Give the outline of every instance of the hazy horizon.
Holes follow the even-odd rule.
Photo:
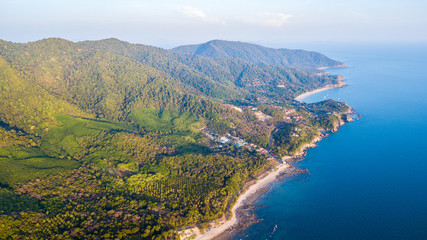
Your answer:
[[[10,1],[2,0],[2,6],[8,10],[0,16],[0,38],[8,41],[19,42],[29,42],[51,37],[65,38],[72,41],[97,40],[111,37],[134,43],[141,43],[166,48],[171,48],[179,45],[200,43],[215,39],[250,42],[271,47],[300,46],[311,44],[359,43],[427,43],[427,32],[423,30],[427,25],[427,18],[424,13],[427,8],[427,2],[419,0],[404,1],[382,1],[352,0],[343,2],[335,0],[317,2],[306,0],[296,2],[273,0],[247,2],[242,0],[218,1],[202,1],[189,0],[185,1],[161,0],[154,3],[149,1],[126,0],[116,1],[110,0],[72,1],[68,0],[62,1],[43,0],[35,2],[26,0]]]

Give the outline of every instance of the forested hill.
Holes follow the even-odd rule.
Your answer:
[[[202,44],[181,46],[174,48],[173,51],[179,52],[191,55],[196,55],[214,58],[217,59],[222,59],[239,58],[254,64],[261,65],[272,65],[304,69],[324,67],[332,67],[344,64],[338,61],[333,60],[320,53],[302,50],[280,49],[267,48],[259,45],[241,42],[217,40],[213,40]]]
[[[162,72],[167,74],[188,86],[187,90],[192,89],[192,93],[200,94],[209,97],[227,101],[244,100],[243,102],[248,103],[247,99],[252,99],[248,102],[257,103],[266,103],[274,101],[282,102],[286,100],[291,100],[300,93],[318,88],[328,84],[337,84],[337,76],[320,75],[302,70],[280,66],[258,65],[238,58],[216,59],[202,56],[185,54],[178,52],[140,44],[132,44],[116,39],[104,39],[106,40],[78,42],[77,45],[83,48],[90,49],[96,49],[123,56],[154,68]]]
[[[294,154],[324,131],[332,131],[347,118],[342,114],[350,109],[346,104],[330,100],[315,104],[298,103],[291,99],[299,93],[337,82],[337,76],[320,75],[281,66],[257,65],[241,59],[216,59],[185,54],[169,50],[112,39],[97,41],[73,42],[63,39],[51,38],[29,43],[14,43],[0,40],[0,239],[178,239],[177,230],[185,226],[212,221],[225,216],[228,205],[247,181],[270,169],[280,161],[279,157]]]
[[[181,109],[185,106],[189,107],[188,101],[201,101],[201,97],[221,102],[225,101],[256,105],[266,103],[283,103],[290,100],[298,94],[329,84],[337,84],[337,76],[332,76],[311,74],[300,70],[284,68],[279,66],[258,66],[239,59],[215,59],[198,56],[193,56],[159,48],[137,44],[132,44],[115,39],[76,43],[61,39],[51,38],[25,44],[17,44],[0,40],[0,59],[4,61],[3,68],[21,82],[20,88],[17,81],[11,81],[11,78],[3,78],[12,89],[2,87],[2,103],[9,109],[0,120],[12,126],[18,126],[22,129],[38,131],[49,122],[52,114],[61,112],[73,115],[77,111],[64,109],[79,109],[85,113],[114,120],[124,120],[131,111],[138,107],[153,107],[159,109]],[[31,103],[45,102],[48,107],[33,107],[25,111],[15,105],[15,101],[23,101],[19,96],[27,89],[26,97],[39,100]],[[39,87],[40,91],[29,91]],[[40,97],[44,94],[50,98]]]

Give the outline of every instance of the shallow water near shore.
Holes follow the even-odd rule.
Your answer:
[[[347,87],[329,90],[309,96],[303,101],[314,102],[329,98],[346,102],[362,115],[362,119],[344,126],[336,133],[330,135],[321,141],[316,148],[309,150],[304,160],[295,165],[300,168],[308,168],[310,175],[304,175],[273,184],[272,189],[258,200],[254,205],[263,207],[256,209],[256,215],[265,220],[235,235],[230,239],[299,239],[427,239],[427,50],[427,45],[407,46],[369,46],[338,46],[313,49],[339,60],[345,60],[349,67],[345,69],[328,69],[328,72],[343,75],[346,79]]]

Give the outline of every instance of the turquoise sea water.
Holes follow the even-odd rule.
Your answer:
[[[345,61],[349,67],[345,69],[335,69],[328,72],[343,75],[347,80],[347,87],[325,91],[306,98],[307,102],[319,101],[328,98],[345,101],[364,117],[360,120],[344,126],[337,132],[322,140],[317,148],[309,150],[305,159],[296,165],[301,168],[307,168],[311,174],[307,176],[301,176],[275,183],[270,191],[259,199],[255,204],[262,207],[256,210],[257,216],[265,220],[236,235],[231,239],[283,239],[287,240],[320,239],[427,239],[427,45],[401,46],[340,46],[318,50],[333,58]]]

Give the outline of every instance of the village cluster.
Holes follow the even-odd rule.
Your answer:
[[[207,136],[207,138],[219,144],[215,147],[221,148],[225,146],[226,145],[233,145],[237,147],[243,147],[249,150],[258,152],[265,155],[272,160],[276,160],[282,163],[282,160],[275,154],[270,152],[266,149],[255,144],[251,143],[249,143],[238,137],[234,136],[230,134],[229,133],[224,136],[218,136],[217,134],[206,131],[206,129],[203,129],[203,133]]]

